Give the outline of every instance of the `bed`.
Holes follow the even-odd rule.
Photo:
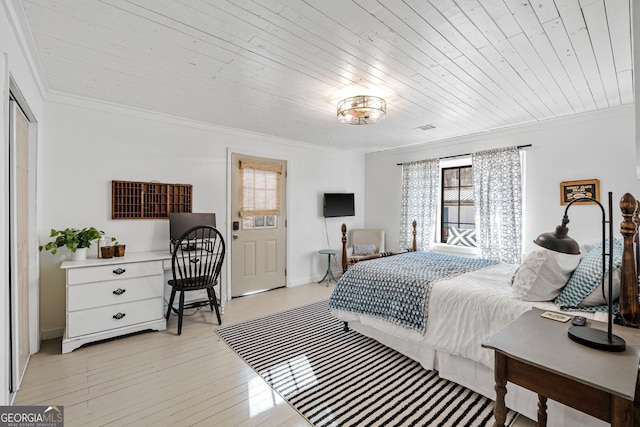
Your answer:
[[[382,343],[419,362],[427,369],[437,370],[441,377],[454,381],[494,400],[493,351],[480,346],[521,314],[533,307],[559,312],[559,307],[552,301],[532,301],[516,298],[515,278],[523,275],[528,258],[519,266],[502,263],[451,260],[450,255],[434,254],[442,263],[458,262],[462,272],[426,277],[433,282],[420,288],[417,284],[424,276],[415,277],[417,263],[422,262],[419,252],[410,252],[391,257],[374,259],[352,265],[336,285],[329,302],[332,314],[351,328]],[[625,326],[638,328],[639,318],[637,262],[634,245],[637,249],[636,225],[639,221],[635,213],[637,204],[632,195],[626,193],[620,204],[622,215],[619,268],[620,286],[619,310],[621,319]],[[609,424],[552,401],[548,401],[548,426],[605,426]],[[506,403],[508,407],[534,420],[537,415],[537,394],[509,383]],[[577,305],[566,308],[566,312],[606,322],[606,311],[599,311],[588,306]],[[419,294],[422,302],[407,302],[393,294],[411,293],[395,289],[394,282],[407,282],[411,292]],[[403,269],[399,279],[389,279],[387,269],[396,270],[404,261],[415,266]],[[408,305],[409,315],[394,317],[402,305]],[[597,253],[597,248],[584,247],[587,254]],[[570,273],[582,267],[585,254]],[[375,295],[375,288],[384,290],[381,297]],[[364,290],[357,283],[374,289]],[[417,319],[422,308],[424,319]],[[558,296],[564,295],[565,285]]]

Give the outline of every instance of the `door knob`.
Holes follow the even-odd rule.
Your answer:
[[[239,238],[238,234],[234,233],[232,236],[233,239],[236,240]]]

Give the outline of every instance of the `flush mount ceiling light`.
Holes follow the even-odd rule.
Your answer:
[[[337,117],[340,122],[357,125],[371,124],[383,120],[386,116],[386,101],[380,97],[360,95],[344,99],[338,103],[337,110]]]

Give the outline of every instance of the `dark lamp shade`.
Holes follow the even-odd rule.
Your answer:
[[[558,226],[556,232],[548,233],[544,233],[538,236],[534,241],[535,244],[542,247],[553,251],[567,254],[578,255],[580,254],[579,244],[573,239],[566,234],[566,227]],[[558,230],[563,228],[565,230]]]

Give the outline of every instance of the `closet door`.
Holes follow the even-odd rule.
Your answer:
[[[17,390],[27,365],[30,353],[29,340],[29,247],[28,243],[29,223],[29,122],[16,102],[12,100],[10,104],[10,191],[10,225],[11,305],[12,341],[13,391]]]

